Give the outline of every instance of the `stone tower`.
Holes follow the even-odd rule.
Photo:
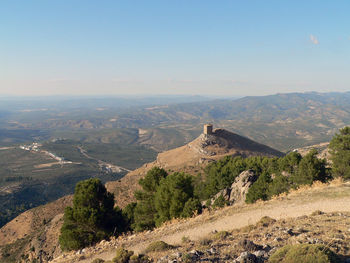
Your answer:
[[[205,135],[209,135],[213,134],[213,125],[211,124],[205,124],[203,128],[203,132]]]

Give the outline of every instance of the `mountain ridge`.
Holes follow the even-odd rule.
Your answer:
[[[224,129],[216,129],[210,134],[200,134],[197,138],[183,146],[167,151],[158,154],[157,158],[154,162],[146,164],[139,168],[129,173],[119,180],[105,183],[108,191],[114,193],[116,204],[121,207],[123,207],[132,200],[135,200],[133,196],[134,191],[139,189],[138,180],[146,175],[147,171],[156,166],[173,172],[185,172],[194,175],[201,171],[209,162],[215,161],[227,156],[239,156],[246,157],[255,156],[282,157],[284,153],[262,144],[256,142],[247,138]]]

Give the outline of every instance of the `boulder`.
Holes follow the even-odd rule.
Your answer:
[[[218,198],[221,196],[223,196],[226,201],[229,201],[230,200],[231,192],[231,188],[226,188],[222,190],[217,193],[212,200],[212,203]]]
[[[252,184],[258,179],[258,177],[253,170],[249,170],[242,172],[240,175],[235,178],[235,180],[231,186],[231,191],[229,201],[233,204],[241,204],[245,202],[246,196],[247,193]]]
[[[242,252],[240,256],[233,262],[237,263],[260,263],[259,259],[253,254],[249,252],[245,251],[246,252]]]
[[[224,200],[230,205],[235,204],[242,204],[245,202],[246,196],[247,193],[252,184],[258,179],[258,177],[253,170],[246,170],[248,171],[243,171],[240,175],[236,177],[234,182],[232,183],[231,187],[228,187],[220,191],[211,199],[210,198],[210,203],[213,204],[218,197],[223,196]],[[207,201],[203,201],[202,204],[204,206],[206,205]]]

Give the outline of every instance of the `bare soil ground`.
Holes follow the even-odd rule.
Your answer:
[[[13,149],[15,147],[0,147],[0,150],[6,150]]]
[[[47,163],[36,165],[34,165],[34,168],[40,169],[42,168],[46,168],[56,165],[60,165],[60,162],[53,162],[51,163]]]
[[[206,211],[203,214],[191,219],[173,221],[155,230],[118,238],[109,242],[103,242],[95,247],[86,249],[78,255],[75,253],[65,254],[64,257],[58,258],[52,262],[90,262],[95,258],[101,258],[107,260],[113,259],[115,252],[115,248],[122,246],[137,253],[142,253],[151,242],[161,240],[178,247],[175,251],[181,251],[189,248],[181,243],[185,237],[194,242],[192,247],[201,245],[201,240],[210,237],[211,233],[218,231],[229,231],[234,234],[239,229],[256,224],[262,217],[267,216],[278,220],[282,220],[279,224],[284,224],[284,228],[295,228],[298,223],[298,227],[309,228],[310,236],[322,236],[322,242],[331,242],[337,233],[350,238],[349,226],[350,228],[349,214],[345,216],[347,220],[344,221],[344,215],[337,218],[338,212],[345,212],[350,212],[350,184],[337,182],[329,185],[323,184],[317,184],[312,187],[301,189],[284,196],[265,202],[261,202],[251,205],[234,206],[215,211]],[[328,213],[337,212],[331,219],[327,218],[319,221],[317,217],[310,219],[307,216],[318,210]],[[276,239],[285,232],[275,230],[275,234],[272,230],[271,235],[275,238],[272,240],[264,238],[273,245],[281,245],[289,241],[285,239]],[[262,235],[265,233],[256,231],[254,241],[257,242],[262,242]],[[346,245],[336,248],[345,255],[350,254],[349,250]],[[154,254],[153,258],[158,258],[162,255]],[[286,226],[284,222],[289,222]],[[335,229],[330,229],[331,225]],[[303,238],[308,238],[305,234]]]
[[[8,223],[0,229],[0,262],[3,262],[1,257],[6,245],[12,253],[33,254],[32,249],[34,247],[36,252],[41,251],[42,258],[43,262],[47,262],[47,259],[51,257],[51,255],[58,255],[61,251],[58,245],[57,247],[59,234],[63,221],[62,219],[64,210],[66,206],[72,205],[72,195],[61,198],[53,202],[29,210],[23,213]]]

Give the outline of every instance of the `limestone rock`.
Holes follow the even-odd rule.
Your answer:
[[[228,202],[230,205],[235,204],[242,204],[245,202],[246,196],[247,193],[252,184],[256,181],[258,177],[253,170],[246,170],[248,171],[243,171],[240,175],[236,177],[235,181],[232,183],[231,187],[228,187],[218,192],[211,200],[211,204],[213,204],[215,200],[221,196],[223,196],[224,200]],[[202,204],[203,205],[207,204],[205,200]]]
[[[231,186],[231,191],[229,200],[231,204],[232,203],[237,204],[244,203],[246,198],[246,195],[250,187],[258,178],[258,177],[253,170],[249,170],[242,172],[235,180]]]

